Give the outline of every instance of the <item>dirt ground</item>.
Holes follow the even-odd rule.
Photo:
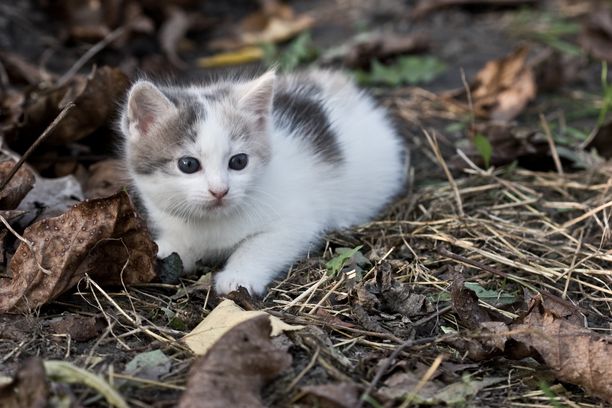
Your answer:
[[[13,158],[1,171],[3,181],[20,156],[27,162],[0,192],[0,216],[17,231],[2,230],[0,281],[0,406],[63,406],[206,407],[237,406],[356,407],[458,406],[475,407],[603,407],[612,402],[612,247],[610,243],[612,127],[607,115],[612,103],[606,60],[612,62],[612,9],[606,1],[445,1],[347,0],[323,1],[167,1],[70,1],[24,0],[0,3],[0,83],[3,161]],[[381,216],[369,224],[328,234],[325,244],[278,278],[262,300],[237,291],[227,297],[242,309],[221,314],[228,303],[211,290],[211,275],[219,265],[202,265],[197,275],[183,276],[174,258],[155,263],[155,248],[141,218],[136,215],[114,163],[116,110],[130,81],[143,76],[189,82],[225,71],[264,65],[285,69],[324,66],[348,70],[393,113],[411,151],[410,186]],[[199,323],[217,314],[227,320],[246,315],[218,337],[219,341],[200,353],[186,340]],[[293,327],[270,338],[270,319],[244,312],[261,311]],[[58,114],[66,117],[35,150],[28,150]],[[85,242],[49,252],[54,242],[78,236],[81,225]],[[28,200],[34,175],[50,188]],[[286,35],[268,28],[279,20],[295,32]],[[247,35],[268,35],[267,40],[250,43]],[[51,290],[43,282],[47,275],[57,283]],[[95,226],[115,218],[108,230]],[[59,187],[49,180],[71,179]],[[35,243],[28,247],[17,235]],[[71,100],[77,106],[63,113]]]

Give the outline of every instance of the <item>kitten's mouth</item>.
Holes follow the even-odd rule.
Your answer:
[[[226,201],[224,200],[217,200],[208,205],[210,209],[214,209],[226,207]]]

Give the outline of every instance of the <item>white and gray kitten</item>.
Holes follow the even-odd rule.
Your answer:
[[[210,84],[185,87],[157,86],[149,81],[139,81],[131,88],[121,119],[121,130],[125,138],[123,158],[136,191],[144,204],[159,247],[159,257],[165,257],[173,252],[179,253],[186,270],[193,270],[198,259],[228,258],[224,268],[215,276],[215,288],[218,293],[226,293],[243,286],[252,294],[262,294],[273,278],[307,252],[325,231],[367,222],[402,188],[404,178],[405,149],[386,112],[354,85],[350,79],[338,72],[315,70],[296,74],[278,75],[271,71],[254,79],[227,79]]]

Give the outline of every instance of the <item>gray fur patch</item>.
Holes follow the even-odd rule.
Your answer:
[[[135,172],[142,175],[149,175],[159,171],[168,172],[168,164],[175,158],[173,153],[186,141],[195,142],[197,138],[197,124],[206,118],[206,111],[194,96],[188,94],[181,90],[161,89],[164,94],[173,102],[178,109],[178,115],[164,122],[155,133],[148,136],[146,140],[139,141],[131,145],[131,162]]]
[[[305,140],[309,142],[316,154],[321,156],[326,162],[335,163],[343,160],[342,152],[324,106],[310,95],[316,95],[319,91],[313,86],[308,88],[304,87],[300,93],[292,89],[276,93],[273,102],[273,116],[275,125],[288,130],[293,134],[300,136]]]

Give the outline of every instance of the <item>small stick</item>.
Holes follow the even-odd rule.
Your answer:
[[[7,176],[0,185],[0,192],[3,190],[13,177],[27,159],[31,154],[46,138],[57,126],[66,115],[75,105],[74,103],[69,103],[59,114],[54,120],[26,151],[15,165],[11,170]]]
[[[122,35],[127,29],[123,26],[114,30],[108,34],[101,40],[95,44],[73,64],[73,66],[57,81],[57,87],[62,86],[68,82],[90,59],[103,49]]]
[[[36,258],[36,254],[33,247],[33,243],[27,240],[13,229],[5,218],[0,214],[0,220],[4,225],[15,237],[26,245],[29,249],[40,271],[49,276],[52,272],[41,265]]]
[[[545,134],[548,141],[556,168],[559,175],[564,176],[564,172],[561,163],[555,143],[548,123],[543,114],[540,114],[540,121]]]

